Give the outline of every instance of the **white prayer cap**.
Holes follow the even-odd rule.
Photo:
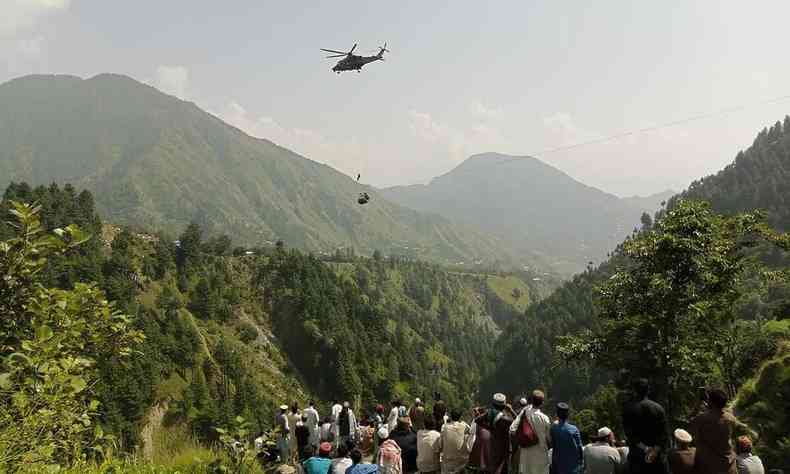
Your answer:
[[[504,394],[500,393],[495,393],[493,396],[493,402],[496,404],[505,404],[506,402],[506,397]]]
[[[526,398],[522,398],[519,400],[519,404],[524,407],[528,405],[528,402]]]
[[[419,397],[415,399],[415,404],[419,404],[418,405],[422,403],[420,398]]]
[[[280,410],[288,410],[288,406],[286,405],[282,405],[278,408],[280,408]]]
[[[608,437],[612,432],[610,428],[606,427],[603,427],[598,429],[597,434],[597,438],[599,438],[599,439]]]
[[[350,403],[347,401],[343,403],[343,407],[347,407],[346,408],[350,407]]]
[[[381,426],[380,426],[377,432],[378,437],[382,440],[388,438],[389,436],[389,432],[387,426],[383,425]]]
[[[676,439],[680,442],[685,443],[691,443],[692,441],[692,436],[686,430],[682,429],[676,429],[673,434]]]

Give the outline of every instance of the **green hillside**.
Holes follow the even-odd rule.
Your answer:
[[[370,255],[376,248],[386,253],[450,262],[481,260],[514,261],[496,240],[460,227],[441,217],[416,212],[385,201],[373,189],[366,188],[330,167],[305,158],[266,140],[253,138],[189,103],[165,94],[125,76],[104,74],[85,80],[70,76],[28,76],[0,84],[0,188],[18,180],[37,185],[65,181],[92,191],[102,215],[111,222],[176,234],[194,220],[210,234],[231,234],[239,243],[264,244],[282,240],[292,247],[329,252],[340,246],[352,246],[359,252]],[[368,191],[374,199],[363,207],[355,202],[361,191]]]
[[[172,465],[167,454],[194,448],[199,457],[213,456],[202,447],[217,441],[216,427],[233,425],[235,417],[243,416],[255,431],[269,429],[277,406],[294,401],[345,399],[352,401],[360,414],[368,413],[373,404],[395,397],[428,399],[438,390],[453,407],[472,407],[475,387],[492,368],[493,344],[502,324],[519,312],[489,292],[486,275],[449,272],[436,265],[393,257],[357,257],[350,251],[325,259],[281,246],[234,257],[232,241],[223,237],[207,238],[196,224],[189,225],[175,243],[163,234],[142,234],[104,223],[96,212],[91,193],[68,186],[31,187],[24,183],[9,186],[0,204],[0,212],[8,216],[13,202],[40,202],[36,217],[49,232],[75,221],[94,237],[66,253],[50,255],[32,281],[55,291],[78,291],[83,283],[94,282],[115,307],[129,316],[133,328],[145,337],[126,358],[118,354],[98,360],[87,395],[98,402],[94,420],[116,438],[122,453],[140,445],[144,458]],[[2,279],[0,305],[24,316],[23,296],[8,297],[16,278]],[[19,228],[0,222],[0,241],[16,243],[0,247],[4,253],[17,248]],[[0,272],[14,276],[20,259],[0,259]],[[10,439],[21,432],[0,429],[0,450],[9,448]],[[71,453],[56,451],[50,454],[59,461],[70,459]],[[329,406],[322,401],[318,408],[325,414]],[[0,409],[0,418],[12,415]],[[32,429],[32,421],[19,429]]]
[[[600,318],[600,311],[623,311],[626,296],[643,297],[650,292],[627,292],[618,299],[608,299],[609,306],[602,307],[602,299],[615,283],[632,281],[635,264],[632,256],[646,253],[650,242],[671,231],[650,222],[628,240],[628,256],[621,244],[609,260],[576,276],[544,299],[528,308],[525,314],[513,319],[497,341],[495,368],[481,383],[480,397],[496,389],[522,394],[536,387],[544,387],[554,400],[565,399],[588,410],[579,415],[592,427],[617,422],[618,414],[608,413],[604,407],[618,406],[612,395],[628,383],[628,374],[645,374],[660,386],[655,365],[644,368],[649,358],[641,362],[628,361],[619,354],[596,353],[600,359],[568,361],[556,349],[580,354],[601,349],[592,338],[596,330],[616,323]],[[772,391],[769,380],[781,380],[786,375],[788,358],[784,355],[776,357],[758,373],[758,367],[789,337],[787,322],[790,317],[790,283],[778,273],[765,280],[765,271],[788,271],[790,259],[781,249],[787,247],[786,239],[776,241],[781,245],[761,244],[751,248],[757,236],[752,234],[749,239],[739,238],[733,241],[746,248],[725,257],[731,259],[744,252],[745,259],[730,271],[736,271],[738,276],[725,277],[723,281],[736,283],[727,297],[736,299],[726,306],[726,311],[708,311],[709,318],[734,318],[730,329],[737,333],[724,347],[737,353],[725,368],[716,368],[695,374],[699,384],[728,384],[729,391],[735,391],[743,383],[744,392],[738,404],[746,421],[753,423],[756,429],[765,428],[761,454],[776,462],[786,454],[786,439],[777,434],[777,424],[770,414],[790,410],[786,397]],[[681,206],[682,199],[709,199],[712,210],[730,216],[757,208],[767,209],[767,221],[774,229],[790,229],[790,215],[786,212],[790,189],[782,178],[790,167],[790,119],[760,133],[752,146],[737,155],[735,162],[716,175],[697,181],[686,191],[668,201],[667,209],[656,214],[660,223]],[[682,229],[695,226],[694,216],[722,232],[734,232],[739,225],[704,209],[686,206],[681,213],[673,216],[673,224]],[[685,400],[674,410],[691,409],[693,401]],[[720,326],[708,332],[717,336],[729,329]],[[564,337],[570,334],[580,335],[570,346]],[[701,254],[679,261],[703,262]],[[689,244],[703,237],[701,231],[696,231]],[[644,298],[643,309],[654,303],[650,298]],[[707,273],[705,281],[714,281],[715,273]],[[695,397],[692,390],[677,395]],[[704,363],[700,352],[694,363]],[[712,261],[717,265],[722,261],[717,255]],[[763,400],[771,400],[771,408],[764,404]],[[616,340],[625,342],[628,338],[624,336]]]

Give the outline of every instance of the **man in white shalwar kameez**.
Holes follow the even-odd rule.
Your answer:
[[[522,417],[526,416],[538,438],[538,444],[528,447],[519,447],[519,474],[547,474],[549,467],[547,452],[550,447],[550,434],[551,422],[548,416],[543,413],[541,409],[545,396],[541,390],[535,390],[532,395],[531,399],[532,403],[524,408],[511,425],[510,430],[511,434],[515,434],[521,427]]]
[[[306,423],[310,431],[309,444],[314,447],[317,452],[320,443],[319,426],[320,418],[313,401],[309,401],[309,407],[304,410],[303,414],[307,419]]]

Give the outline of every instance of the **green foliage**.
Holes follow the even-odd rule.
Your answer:
[[[214,471],[218,473],[247,474],[256,473],[260,471],[255,455],[255,451],[249,443],[249,439],[252,433],[250,429],[250,424],[241,416],[234,418],[232,426],[228,428],[214,428],[219,435],[219,441],[228,458],[227,462],[217,461],[212,467]]]
[[[790,438],[787,427],[790,422],[790,343],[785,342],[781,347],[776,356],[766,361],[759,370],[754,378],[743,385],[738,394],[735,407],[741,414],[741,418],[749,423],[760,435],[756,449],[767,466],[784,466],[790,457]]]
[[[67,464],[91,454],[101,453],[106,446],[107,440],[97,421],[100,404],[95,395],[94,386],[99,378],[96,361],[116,357],[127,357],[142,340],[142,333],[131,328],[131,320],[114,309],[98,288],[77,282],[72,290],[46,288],[40,282],[49,257],[67,252],[85,242],[89,237],[74,225],[45,234],[38,218],[39,207],[11,202],[16,235],[0,243],[0,310],[4,316],[0,324],[0,442],[0,469],[13,470],[20,466]]]
[[[682,201],[649,229],[624,242],[623,253],[629,260],[598,291],[599,324],[579,337],[569,337],[559,349],[566,357],[589,356],[596,365],[613,370],[626,369],[630,377],[643,376],[652,379],[659,397],[667,403],[670,416],[683,417],[689,415],[695,387],[724,383],[733,390],[744,380],[737,378],[738,344],[734,342],[745,335],[741,331],[731,330],[736,323],[732,308],[741,295],[741,280],[751,260],[746,251],[755,246],[758,232],[766,232],[759,213],[725,217],[714,213],[706,203]]]
[[[487,312],[480,289],[485,283],[469,276],[451,274],[429,264],[396,260],[357,259],[342,263],[327,264],[311,256],[294,251],[282,251],[269,256],[258,269],[258,281],[263,290],[263,297],[273,318],[273,328],[290,358],[309,386],[324,398],[354,399],[358,397],[365,403],[386,400],[398,392],[404,396],[428,398],[437,389],[451,405],[469,406],[481,376],[489,370],[496,327],[493,314]]]

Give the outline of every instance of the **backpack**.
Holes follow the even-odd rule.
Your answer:
[[[529,420],[525,409],[521,414],[521,421],[516,432],[516,440],[519,445],[524,448],[535,446],[539,443],[539,439],[534,429]]]
[[[379,449],[378,458],[377,462],[380,467],[379,472],[383,474],[402,474],[402,468],[401,449],[394,440],[388,439],[382,443]]]

